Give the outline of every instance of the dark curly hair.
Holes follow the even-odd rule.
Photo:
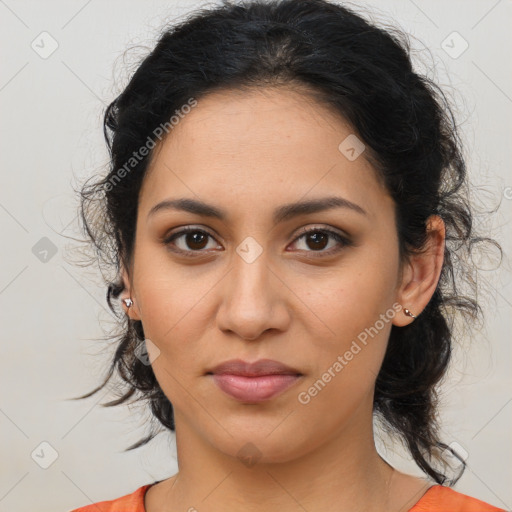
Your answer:
[[[227,2],[199,10],[164,30],[153,50],[141,60],[124,90],[108,105],[104,117],[104,134],[110,154],[109,173],[93,182],[87,181],[80,190],[80,216],[87,244],[94,249],[95,258],[113,270],[112,278],[106,278],[108,305],[119,321],[110,337],[116,348],[107,375],[100,386],[76,399],[88,398],[104,387],[114,375],[121,378],[121,397],[102,405],[114,406],[132,399],[149,404],[154,419],[168,429],[175,430],[173,407],[158,384],[151,366],[142,363],[136,351],[145,338],[142,323],[130,319],[112,303],[126,287],[120,275],[120,262],[128,269],[132,260],[139,193],[153,150],[141,157],[138,150],[149,141],[154,141],[157,127],[168,126],[170,117],[193,99],[197,100],[213,91],[287,86],[306,93],[348,121],[366,147],[365,154],[394,200],[401,262],[424,247],[427,239],[426,220],[435,213],[445,222],[446,236],[443,267],[435,293],[417,320],[404,327],[392,326],[386,354],[376,381],[373,409],[385,428],[403,442],[422,471],[441,484],[453,485],[460,477],[466,465],[457,453],[439,440],[437,388],[447,370],[453,347],[454,322],[461,314],[465,321],[477,321],[482,313],[476,298],[475,267],[469,258],[476,242],[489,241],[501,249],[494,240],[476,236],[468,193],[467,174],[458,127],[446,95],[436,83],[413,70],[409,37],[396,27],[379,28],[349,8],[324,0],[302,0]],[[441,463],[446,467],[445,449],[458,458],[462,469],[450,480],[437,465]],[[152,432],[127,450],[146,444],[158,433]]]

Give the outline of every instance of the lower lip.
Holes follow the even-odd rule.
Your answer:
[[[241,401],[254,402],[261,402],[270,399],[283,392],[297,381],[301,375],[264,375],[256,377],[248,377],[230,374],[213,374],[213,380],[222,391],[234,398]]]

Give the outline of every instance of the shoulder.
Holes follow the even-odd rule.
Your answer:
[[[69,512],[145,512],[144,501],[144,496],[147,490],[152,484],[146,484],[133,492],[113,500],[99,502],[75,509]]]
[[[427,491],[409,512],[505,512],[505,509],[499,508],[477,499],[458,492],[451,488],[439,485],[433,485]]]

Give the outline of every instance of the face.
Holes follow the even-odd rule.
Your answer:
[[[189,432],[217,451],[234,456],[250,442],[266,461],[284,461],[299,457],[344,432],[370,428],[374,384],[384,356],[391,327],[403,313],[397,310],[400,286],[398,245],[393,202],[362,153],[357,158],[340,143],[353,134],[350,126],[305,95],[287,90],[263,90],[242,93],[228,92],[209,94],[179,122],[155,152],[140,193],[133,266],[123,274],[134,304],[129,311],[131,318],[142,320],[154,372],[164,393],[173,404],[178,432]],[[252,362],[262,359],[275,360],[297,370],[298,378],[278,377],[260,386],[289,382],[279,394],[261,400],[237,398],[225,392],[210,372],[215,365],[234,359]],[[191,200],[184,209],[169,206],[151,210],[162,201]],[[197,200],[210,206],[202,211],[189,207]],[[290,207],[296,203],[316,204],[317,208]]]

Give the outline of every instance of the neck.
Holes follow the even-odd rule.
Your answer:
[[[243,461],[238,457],[221,452],[196,433],[177,412],[176,419],[176,440],[178,452],[179,472],[170,481],[162,511],[187,510],[213,511],[222,510],[266,511],[295,512],[299,510],[309,510],[367,512],[390,510],[391,488],[395,472],[391,466],[380,457],[375,448],[372,421],[365,421],[366,429],[360,429],[360,422],[345,427],[343,431],[333,433],[330,439],[319,439],[306,442],[288,459],[266,446],[264,452],[274,454],[273,460],[269,461],[259,454],[254,445],[246,445],[246,450],[254,455],[253,462]]]

